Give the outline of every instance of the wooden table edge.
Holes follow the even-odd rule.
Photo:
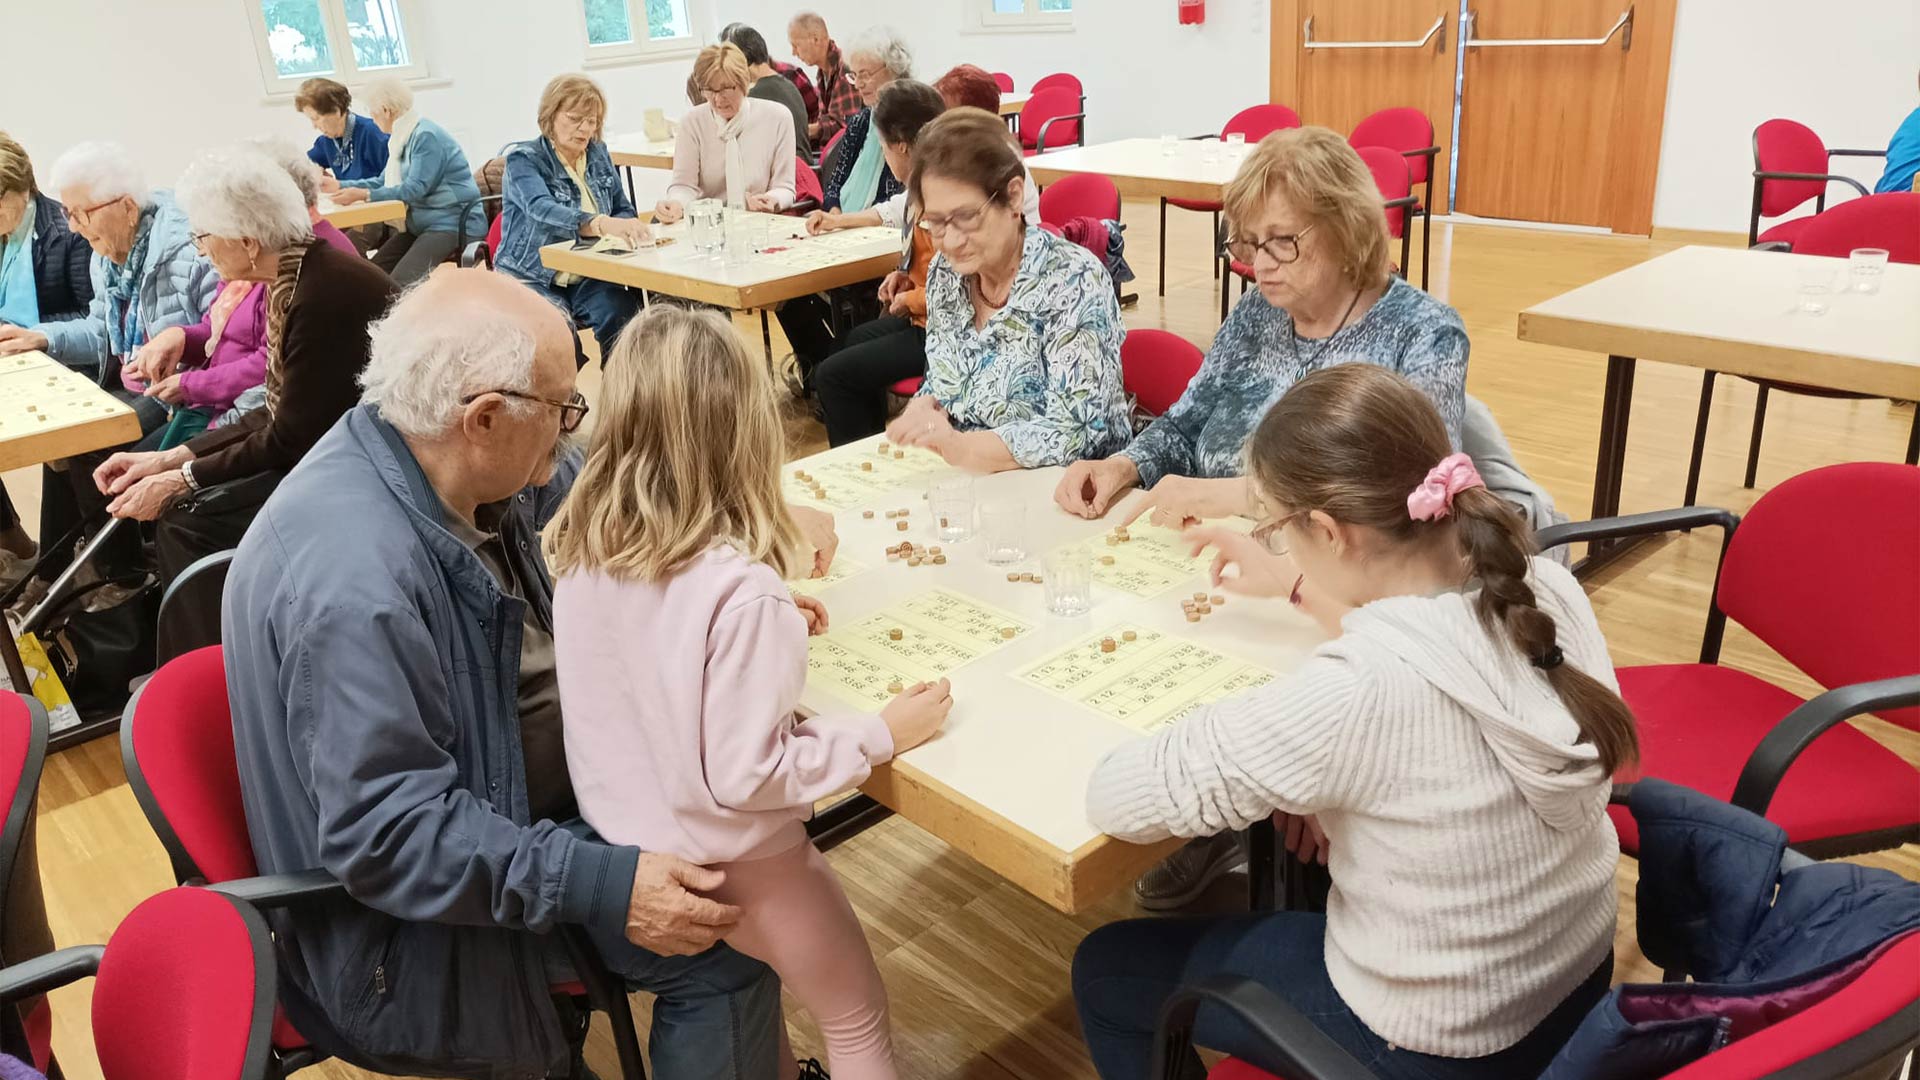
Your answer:
[[[694,280],[674,272],[591,258],[573,259],[586,253],[572,251],[565,241],[541,249],[542,264],[547,268],[738,310],[752,310],[833,288],[881,278],[898,265],[899,255],[892,253],[793,275],[783,279],[736,286]]]
[[[122,405],[122,412],[72,425],[0,439],[0,472],[29,467],[131,442],[141,437],[140,422],[132,410]],[[35,448],[24,452],[15,452],[21,447]],[[37,448],[52,446],[52,451]]]
[[[664,169],[672,168],[673,159],[671,154],[660,154],[632,151],[613,151],[609,151],[612,164],[619,166]]]
[[[1908,400],[1920,398],[1920,366],[1668,331],[1625,326],[1528,309],[1518,314],[1517,337],[1522,341],[1742,375]]]
[[[364,202],[338,207],[331,211],[322,213],[322,217],[342,229],[359,227],[364,225],[404,220],[407,214],[407,209],[404,203],[397,200],[383,200],[375,202]]]

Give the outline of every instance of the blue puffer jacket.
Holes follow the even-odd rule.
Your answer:
[[[407,204],[406,231],[418,235],[430,232],[459,232],[464,208],[468,238],[482,238],[487,225],[479,205],[480,193],[462,150],[446,129],[425,118],[419,120],[405,145],[398,152],[401,182],[389,186],[382,177],[342,181],[341,187],[369,189],[371,201],[399,199]]]
[[[91,278],[92,253],[88,242],[70,229],[62,204],[43,193],[34,195],[35,225],[31,258],[41,322],[69,321],[84,316],[94,294]]]
[[[539,249],[545,245],[578,238],[580,227],[594,216],[582,210],[580,193],[547,139],[541,137],[514,144],[507,152],[502,188],[504,193],[501,250],[495,258],[496,268],[521,280],[550,286],[555,273],[541,264]],[[635,217],[635,210],[603,141],[593,140],[587,148],[583,175],[600,214],[620,218]]]
[[[195,250],[188,221],[167,192],[155,191],[144,214],[151,217],[150,234],[140,266],[127,268],[139,280],[133,316],[141,330],[138,340],[149,340],[163,328],[198,324],[210,307],[221,284],[210,263]],[[109,319],[120,323],[129,313],[108,295],[106,285],[107,261],[96,253],[91,260],[90,276],[93,295],[84,317],[64,321],[44,322],[34,328],[48,337],[48,354],[68,367],[90,372],[104,385],[117,376],[117,365],[110,362]]]

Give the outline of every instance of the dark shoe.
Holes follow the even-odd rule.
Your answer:
[[[797,1080],[830,1080],[830,1076],[823,1066],[815,1059],[809,1058],[798,1063],[800,1070]]]
[[[1183,908],[1198,899],[1214,881],[1226,874],[1246,868],[1246,854],[1236,833],[1229,831],[1214,836],[1191,841],[1144,875],[1134,885],[1135,898],[1139,906],[1150,911],[1163,911]]]

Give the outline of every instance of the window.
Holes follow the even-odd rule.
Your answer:
[[[417,38],[409,35],[420,28],[417,0],[244,0],[253,24],[263,77],[270,93],[292,93],[308,77],[325,76],[352,84],[383,75],[417,80],[428,74],[417,53]]]
[[[703,0],[580,0],[584,21],[587,60],[590,64],[685,56],[697,51],[700,43],[694,36],[694,9]]]
[[[1066,30],[1072,28],[1073,0],[976,0],[980,29],[999,31],[1010,30]]]

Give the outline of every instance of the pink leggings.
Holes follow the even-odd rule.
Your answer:
[[[837,1080],[897,1080],[891,1046],[886,991],[860,924],[831,867],[810,841],[767,858],[716,865],[727,877],[713,898],[743,908],[741,923],[726,939],[729,945],[768,964],[813,1017],[826,1044],[830,1071]],[[797,1070],[781,1024],[783,1080],[790,1080]]]

